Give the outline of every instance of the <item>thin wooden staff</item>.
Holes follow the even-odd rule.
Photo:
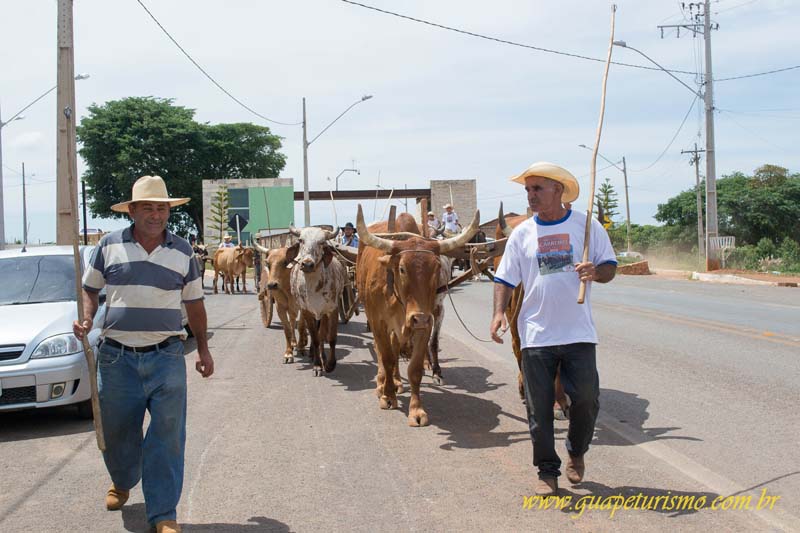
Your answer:
[[[586,216],[582,261],[584,263],[588,262],[589,258],[589,246],[591,231],[595,192],[596,170],[596,166],[603,125],[606,97],[606,88],[613,48],[616,5],[612,4],[611,27],[611,35],[609,43],[607,58],[602,84],[601,104],[595,144],[592,152],[590,185],[588,206]],[[583,304],[585,300],[587,281],[581,280],[577,302],[577,304]]]
[[[68,107],[63,110],[66,118],[69,141],[67,147],[67,169],[71,210],[71,233],[72,237],[78,321],[82,324],[84,317],[84,310],[82,294],[82,262],[79,249],[79,241],[77,209],[77,190],[75,178],[73,174],[74,136],[74,124],[70,124],[72,117],[72,110]],[[88,339],[88,330],[83,336],[82,343],[88,369],[91,397],[91,401],[95,433],[98,448],[102,451],[106,450],[99,398],[97,378],[97,369],[94,354]]]

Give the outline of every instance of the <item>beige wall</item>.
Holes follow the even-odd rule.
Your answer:
[[[477,208],[476,179],[466,179],[462,180],[431,180],[430,184],[431,190],[431,205],[430,210],[436,213],[437,218],[441,218],[441,215],[444,211],[444,205],[451,202],[459,218],[461,225],[466,227],[470,222]],[[451,201],[451,190],[452,192],[452,202]]]

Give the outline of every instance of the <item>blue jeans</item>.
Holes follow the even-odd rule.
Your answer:
[[[566,441],[566,448],[571,456],[582,456],[588,449],[593,436],[596,419],[599,411],[599,379],[596,366],[596,346],[590,343],[577,343],[573,344],[522,349],[522,369],[530,433],[533,443],[533,464],[538,467],[539,479],[560,477],[561,460],[555,450],[553,420],[553,409],[555,398],[554,380],[559,367],[562,386],[571,401],[569,412],[569,428]]]
[[[129,490],[141,480],[148,521],[151,525],[164,520],[174,520],[183,485],[186,407],[186,372],[183,343],[177,340],[163,348],[141,353],[103,343],[98,351],[98,373],[99,397],[107,449],[103,454],[107,469],[115,486],[123,490]],[[145,410],[149,411],[151,419],[144,439],[142,433]]]

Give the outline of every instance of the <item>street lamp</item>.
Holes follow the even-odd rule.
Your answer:
[[[704,81],[705,89],[703,93],[692,88],[640,50],[630,46],[624,41],[613,41],[614,45],[632,50],[638,53],[692,92],[697,98],[703,98],[705,106],[706,140],[706,238],[705,246],[707,271],[719,268],[709,245],[711,239],[718,237],[717,195],[716,188],[714,118],[713,93],[713,79],[711,71],[711,55],[709,35],[710,31],[709,16],[705,16],[704,32],[706,43],[705,57],[706,61],[706,72]],[[710,4],[706,1],[706,11]]]
[[[626,232],[627,253],[631,251],[630,229],[630,217],[629,198],[627,177],[626,161],[624,155],[622,158],[622,166],[621,168],[615,163],[598,152],[597,155],[622,172],[624,177],[624,182],[626,205],[626,219],[627,223]],[[588,150],[593,150],[584,144],[580,144],[579,146]]]
[[[3,171],[2,148],[2,131],[3,127],[16,120],[21,120],[25,118],[22,113],[43,98],[56,89],[57,85],[49,89],[27,105],[21,109],[7,121],[3,121],[0,114],[0,250],[5,249],[4,214],[3,183]],[[75,80],[81,80],[89,78],[89,74],[82,73],[75,76]]]
[[[304,226],[310,226],[310,205],[308,175],[308,147],[335,123],[351,109],[355,106],[363,102],[372,98],[372,95],[365,95],[348,107],[323,129],[310,141],[307,140],[307,124],[305,98],[303,98],[303,153],[304,175]]]
[[[358,176],[359,174],[360,176],[360,171],[356,169],[352,168],[354,169],[345,169],[343,170],[336,176],[335,181],[335,190],[338,191],[338,181],[340,176],[346,172],[356,172]]]

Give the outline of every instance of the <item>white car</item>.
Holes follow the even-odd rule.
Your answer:
[[[617,254],[618,259],[619,258],[630,258],[635,259],[642,260],[645,258],[644,257],[641,253],[632,251],[630,252],[625,251],[627,252],[621,252]]]
[[[89,374],[82,345],[72,333],[72,323],[77,317],[76,294],[73,252],[71,246],[30,247],[25,253],[20,250],[0,251],[0,412],[4,411],[51,407],[75,404],[80,417],[91,418]],[[106,306],[101,305],[88,338],[95,351],[98,344]],[[87,264],[93,247],[81,247],[83,265]]]

